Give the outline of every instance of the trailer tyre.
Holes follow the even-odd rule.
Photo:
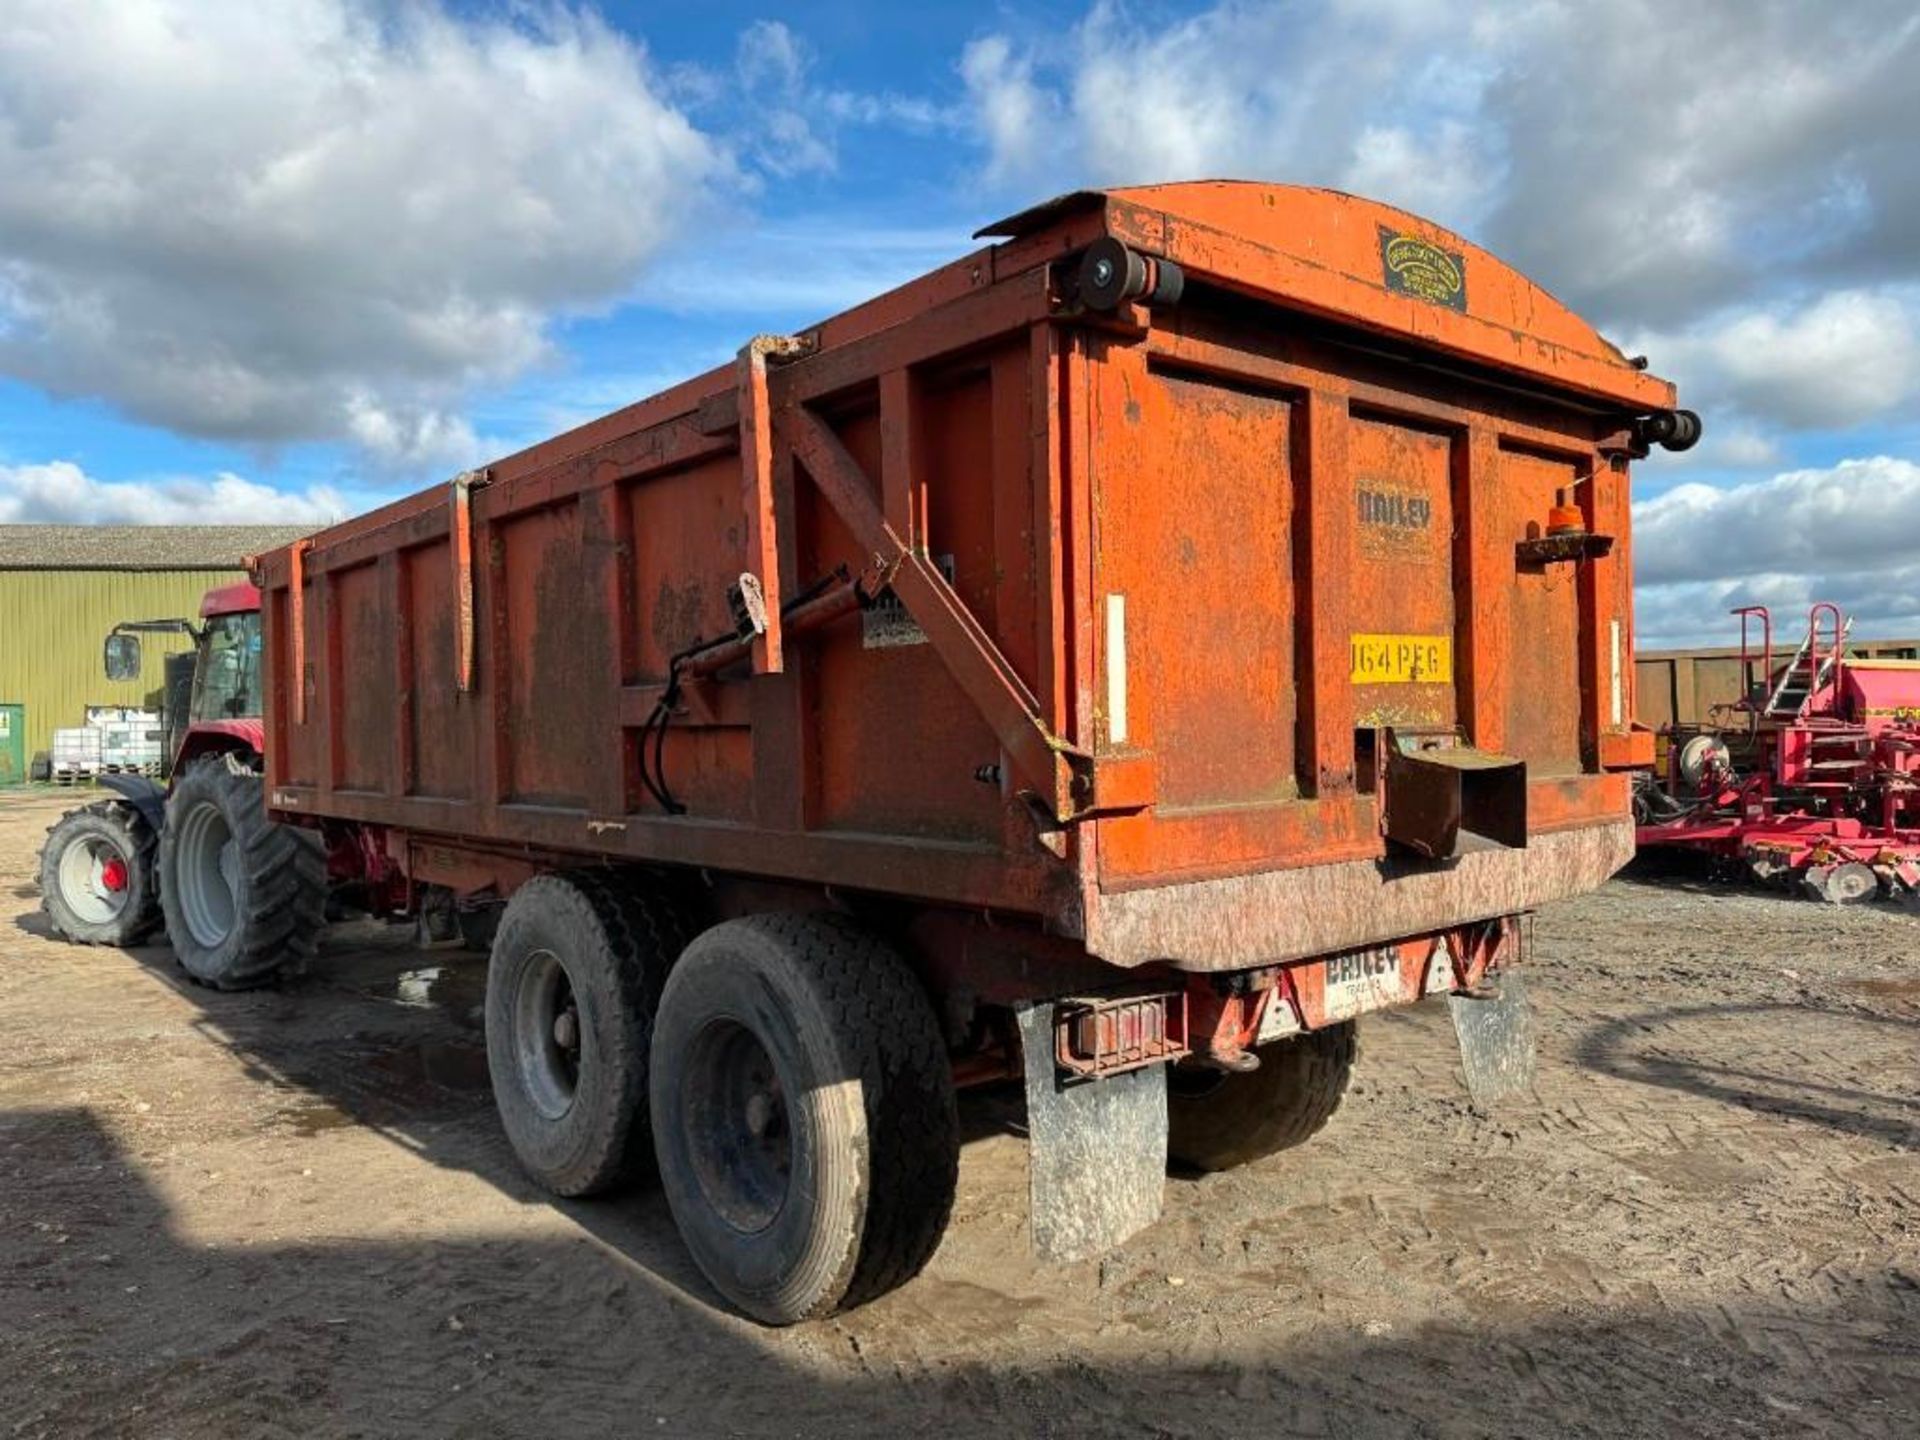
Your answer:
[[[686,942],[687,927],[681,910],[666,897],[598,873],[540,875],[518,889],[500,917],[488,968],[485,1026],[492,1088],[503,1126],[522,1166],[549,1191],[571,1198],[604,1193],[644,1175],[651,1158],[651,1132],[647,1108],[647,1073],[654,1018],[666,974]]]
[[[654,1037],[651,1106],[663,1186],[679,1229],[701,1270],[742,1311],[770,1324],[791,1324],[863,1303],[905,1283],[921,1270],[939,1243],[952,1207],[957,1175],[958,1127],[951,1071],[932,1005],[917,978],[885,945],[839,916],[781,916],[733,920],[708,931],[692,944],[668,981]]]
[[[1331,1027],[1259,1048],[1260,1068],[1239,1075],[1179,1066],[1169,1076],[1169,1154],[1176,1160],[1202,1170],[1220,1172],[1303,1143],[1327,1124],[1344,1096],[1358,1052],[1357,1027],[1352,1020]]]
[[[167,802],[166,822],[158,850],[159,894],[170,940],[180,964],[194,980],[220,990],[239,990],[265,984],[288,965],[304,965],[315,955],[325,916],[327,868],[323,842],[315,832],[270,821],[264,802],[262,777],[234,756],[222,754],[200,759],[178,780]]]
[[[126,946],[138,944],[162,923],[154,869],[158,837],[137,808],[119,801],[103,800],[67,814],[50,829],[40,857],[39,876],[43,910],[54,930],[69,941],[91,945]]]

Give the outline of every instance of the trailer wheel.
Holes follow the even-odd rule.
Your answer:
[[[781,915],[728,921],[696,939],[668,981],[655,1031],[650,1095],[663,1185],[679,1230],[700,1267],[716,1288],[748,1314],[769,1324],[788,1324],[864,1303],[906,1282],[920,1271],[939,1243],[952,1207],[957,1174],[958,1128],[951,1071],[932,1005],[916,977],[886,946],[840,917]]]
[[[490,1074],[498,1112],[518,1160],[535,1179],[557,1195],[576,1197],[607,1192],[643,1173],[652,1151],[646,1088],[654,1016],[666,975],[686,940],[686,924],[677,907],[659,895],[592,872],[540,875],[518,889],[501,914],[488,968],[485,1022]]]
[[[481,954],[489,954],[504,912],[504,904],[493,902],[456,908],[456,923],[461,940],[465,947]]]
[[[287,965],[307,963],[316,952],[325,917],[326,859],[320,836],[311,831],[270,821],[265,808],[262,777],[231,755],[215,755],[196,762],[174,786],[158,851],[161,906],[176,956],[192,979],[216,989],[237,990],[265,984]]]
[[[1182,1065],[1169,1073],[1169,1155],[1176,1160],[1208,1172],[1229,1169],[1303,1143],[1327,1124],[1345,1094],[1358,1049],[1356,1023],[1347,1022],[1259,1048],[1260,1068],[1237,1075]]]
[[[93,945],[126,946],[137,944],[161,923],[153,864],[158,836],[137,809],[120,801],[100,801],[66,815],[50,829],[39,860],[42,907],[55,931],[71,942]]]

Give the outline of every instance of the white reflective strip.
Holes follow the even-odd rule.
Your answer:
[[[1125,634],[1125,600],[1123,594],[1113,593],[1107,597],[1106,614],[1106,662],[1108,741],[1111,746],[1126,742],[1128,732],[1126,639]]]
[[[1611,724],[1615,729],[1623,725],[1623,702],[1621,636],[1621,626],[1618,618],[1610,621],[1611,639]]]

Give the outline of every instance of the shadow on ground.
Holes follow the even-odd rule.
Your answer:
[[[1730,1064],[1689,1040],[1689,1027],[1718,1027],[1757,1022],[1783,1036],[1806,1024],[1805,1006],[1763,1002],[1648,1009],[1593,1027],[1582,1036],[1574,1051],[1581,1066],[1616,1078],[1687,1093],[1718,1103],[1807,1122],[1897,1148],[1920,1146],[1920,1095],[1900,1091],[1893,1072],[1881,1070],[1887,1081],[1884,1088],[1837,1085],[1823,1081],[1817,1061],[1781,1070],[1755,1064]],[[1920,1016],[1854,1010],[1824,1017],[1824,1023],[1857,1031],[1859,1046],[1881,1048],[1891,1056],[1920,1053]]]
[[[955,1364],[869,1374],[830,1352],[845,1337],[819,1328],[821,1359],[687,1300],[653,1247],[476,1239],[218,1249],[182,1242],[137,1169],[85,1109],[0,1114],[0,1151],[10,1172],[35,1171],[42,1219],[19,1211],[20,1186],[9,1185],[0,1217],[17,1237],[0,1278],[0,1372],[32,1384],[9,1384],[10,1435],[724,1435],[833,1436],[980,1433],[1027,1435],[1599,1436],[1901,1433],[1920,1383],[1920,1280],[1905,1276],[1830,1321],[1857,1333],[1875,1362],[1832,1369],[1816,1394],[1781,1383],[1776,1348],[1808,1318],[1721,1308],[1518,1325],[1428,1325],[1409,1335],[1334,1338],[1243,1364],[1188,1365],[1149,1346],[1136,1363]],[[137,1254],[97,1254],[92,1229],[142,1236]]]

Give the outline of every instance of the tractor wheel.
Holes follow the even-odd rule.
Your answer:
[[[67,814],[50,830],[39,860],[42,907],[55,931],[73,943],[127,947],[138,943],[161,924],[154,867],[157,838],[147,820],[132,805],[106,799]]]
[[[265,984],[287,965],[303,965],[314,956],[326,914],[326,857],[317,833],[268,820],[261,776],[232,757],[220,754],[197,762],[178,780],[168,801],[166,825],[159,846],[160,897],[170,939],[180,964],[194,980],[220,990],[237,990]]]
[[[1260,1067],[1247,1073],[1228,1073],[1184,1065],[1169,1072],[1169,1154],[1174,1159],[1204,1171],[1231,1169],[1302,1143],[1326,1125],[1344,1096],[1358,1051],[1357,1026],[1352,1020],[1259,1048]]]
[[[517,889],[501,917],[488,964],[485,1027],[492,1086],[503,1127],[521,1165],[547,1189],[574,1198],[607,1192],[644,1174],[652,1158],[646,1083],[655,1013],[668,970],[685,944],[687,925],[678,907],[664,897],[592,871],[540,875]]]
[[[933,1007],[915,974],[886,946],[838,916],[768,915],[730,921],[709,930],[690,946],[666,985],[654,1034],[650,1105],[662,1183],[678,1228],[699,1267],[722,1294],[761,1322],[784,1325],[865,1303],[917,1275],[937,1247],[952,1207],[957,1177],[958,1129],[951,1070]]]

